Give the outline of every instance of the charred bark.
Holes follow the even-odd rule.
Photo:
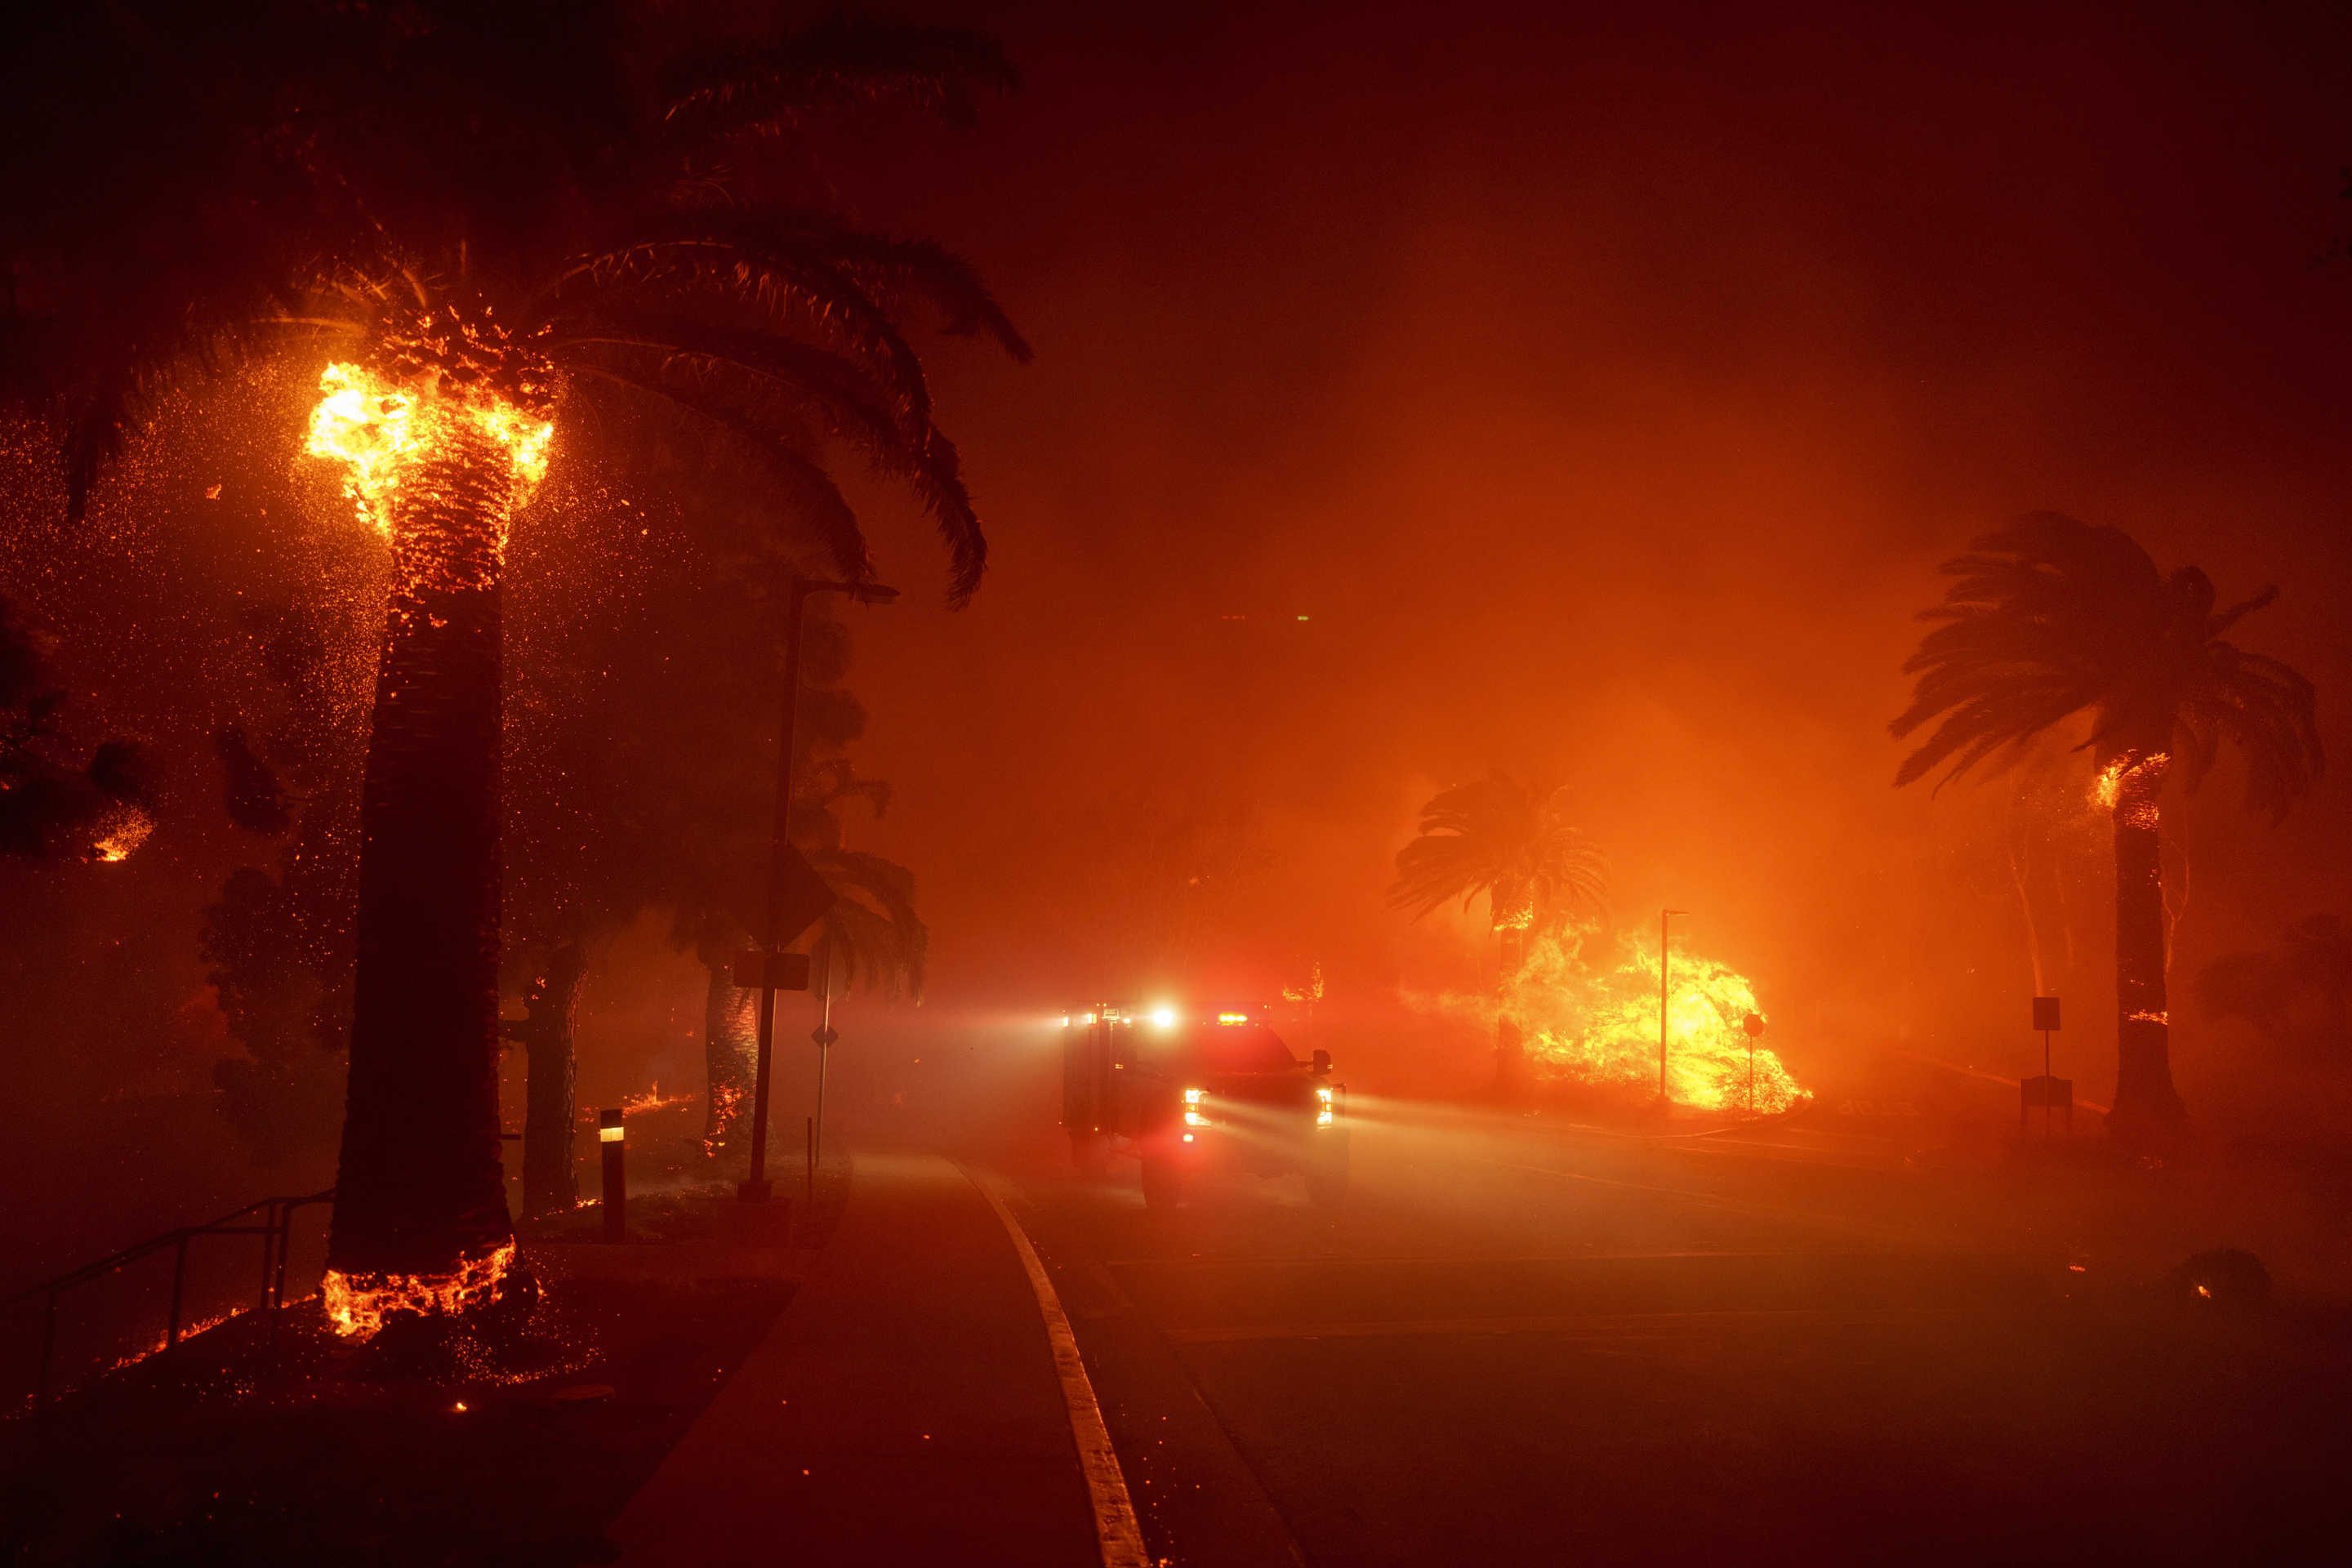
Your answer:
[[[735,986],[730,963],[710,963],[706,1003],[705,1031],[707,1072],[705,1153],[715,1158],[747,1145],[756,1067],[758,992]]]
[[[2118,1076],[2109,1131],[2121,1140],[2141,1145],[2164,1142],[2182,1126],[2186,1115],[2169,1071],[2167,981],[2167,930],[2162,886],[2158,792],[2165,768],[2160,753],[2118,773],[2113,814],[2116,879]]]
[[[465,419],[443,418],[392,498],[394,580],[362,784],[354,1007],[346,1110],[328,1268],[349,1278],[443,1275],[490,1257],[512,1241],[501,1166],[498,1092],[501,685],[500,553],[517,486],[512,461],[498,442]]]
[[[586,945],[572,941],[556,948],[526,990],[524,1018],[509,1028],[524,1047],[527,1079],[523,1155],[523,1207],[527,1216],[537,1217],[569,1211],[580,1202],[575,1165],[576,1105],[576,1024],[579,998],[586,974]]]

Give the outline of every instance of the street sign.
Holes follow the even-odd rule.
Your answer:
[[[2038,1105],[2045,1110],[2045,1136],[2049,1132],[2051,1113],[2054,1110],[2063,1113],[2067,1130],[2071,1134],[2073,1098],[2073,1080],[2057,1079],[2046,1073],[2042,1077],[2022,1079],[2021,1086],[2021,1131],[2030,1127],[2029,1110]]]
[[[770,954],[758,950],[746,950],[735,953],[732,964],[732,980],[737,988],[805,991],[810,987],[810,955],[797,952]]]
[[[2054,1031],[2060,1029],[2060,998],[2056,996],[2034,996],[2032,1000],[2032,1028],[2036,1031]]]

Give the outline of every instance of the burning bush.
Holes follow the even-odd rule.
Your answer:
[[[1632,936],[1618,937],[1612,944],[1590,930],[1534,940],[1517,973],[1505,980],[1500,1011],[1522,1028],[1529,1068],[1538,1079],[1654,1091],[1659,1081],[1660,963],[1657,948]],[[1748,979],[1720,963],[1684,952],[1673,954],[1668,982],[1665,1078],[1669,1099],[1676,1104],[1769,1114],[1789,1110],[1810,1098],[1772,1051],[1750,1041],[1744,1021],[1762,1012]]]

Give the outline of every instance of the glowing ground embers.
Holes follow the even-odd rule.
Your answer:
[[[484,1257],[464,1262],[455,1270],[440,1275],[397,1275],[346,1274],[330,1269],[324,1279],[321,1300],[330,1323],[337,1333],[350,1338],[369,1339],[381,1331],[391,1317],[402,1312],[454,1317],[494,1301],[517,1254],[511,1240]]]

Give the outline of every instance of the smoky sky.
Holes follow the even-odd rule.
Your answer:
[[[992,526],[991,583],[961,616],[914,605],[859,621],[873,766],[904,792],[885,836],[927,879],[942,996],[1129,988],[1154,978],[1119,934],[1116,875],[1185,819],[1244,821],[1255,868],[1185,980],[1262,988],[1250,963],[1313,952],[1360,997],[1474,981],[1471,928],[1412,930],[1380,907],[1388,862],[1427,793],[1495,764],[1563,781],[1613,861],[1622,914],[1691,907],[1695,942],[1751,971],[1769,1004],[1840,1050],[1885,1037],[2008,1038],[2031,978],[2014,913],[1964,874],[1989,794],[1892,790],[1899,671],[1944,560],[1983,529],[2041,507],[2130,529],[2165,565],[2202,563],[2228,595],[2283,586],[2241,639],[2311,672],[2342,757],[2345,419],[2340,359],[2352,305],[2342,166],[2352,159],[2344,26],[2321,15],[2068,7],[1832,10],[1424,7],[1157,9],[1145,20],[1051,6],[991,10],[1028,80],[947,153],[908,161],[893,220],[945,236],[979,259],[1040,350],[1024,371],[948,355],[943,391]],[[2335,783],[2276,830],[2244,815],[2229,769],[2173,819],[2194,889],[2175,972],[2336,900],[2345,849]],[[2094,909],[2074,973],[2087,1029],[2107,998]],[[888,569],[919,578],[924,545],[912,531],[886,540]]]
[[[923,344],[991,535],[991,574],[970,609],[948,612],[937,543],[887,483],[855,485],[897,606],[851,611],[851,686],[870,713],[856,767],[897,786],[886,817],[850,816],[849,840],[910,866],[933,933],[927,1009],[850,1004],[845,1038],[908,1040],[996,1021],[992,1049],[1073,1000],[1184,990],[1205,999],[1260,997],[1320,963],[1341,1057],[1360,1069],[1438,1051],[1437,1087],[1480,1081],[1479,1031],[1429,1022],[1493,972],[1479,910],[1410,922],[1383,907],[1391,859],[1431,793],[1496,766],[1556,783],[1612,862],[1621,922],[1646,930],[1662,904],[1690,910],[1688,942],[1748,974],[1792,1070],[1820,1083],[1897,1047],[2015,1072],[2037,1045],[2021,1024],[2035,970],[2000,845],[2007,786],[1892,789],[1905,658],[1944,561],[1989,527],[2039,508],[2130,529],[2164,565],[2202,564],[2229,600],[2276,582],[2282,596],[2236,635],[2314,677],[2330,751],[2346,760],[2345,524],[2352,39],[2329,10],[2131,7],[1005,6],[917,8],[1000,33],[1026,79],[961,132],[908,126],[835,147],[840,196],[860,221],[941,240],[976,263],[1038,350],[1024,368],[955,340]],[[183,453],[172,473],[188,524],[80,541],[42,568],[87,587],[134,569],[99,640],[52,613],[59,667],[99,726],[142,702],[193,751],[248,699],[142,662],[142,626],[236,647],[270,573],[334,585],[318,617],[350,644],[352,716],[366,688],[368,567],[323,479],[295,461],[310,369],[289,364],[264,390],[207,400],[195,426],[238,450],[226,495]],[[136,1057],[146,1084],[208,1081],[196,914],[249,846],[173,839],[215,784],[192,772],[152,847],[114,881],[16,914],[50,933],[11,973],[70,974],[18,1008],[71,1086]],[[2346,904],[2340,776],[2275,828],[2244,813],[2229,763],[2171,818],[2178,992],[2207,959]],[[581,1025],[583,1096],[692,1078],[703,976],[653,930],[592,975]],[[2065,993],[2079,1078],[2112,1081],[2105,846],[2087,816],[2045,837],[2042,983]],[[635,578],[565,540],[599,494],[667,504],[585,433],[519,526],[553,621],[633,603]],[[2175,1060],[2195,1106],[2252,1046],[2180,1007]],[[772,745],[767,713],[743,713],[742,744]],[[283,500],[238,483],[276,473]]]

